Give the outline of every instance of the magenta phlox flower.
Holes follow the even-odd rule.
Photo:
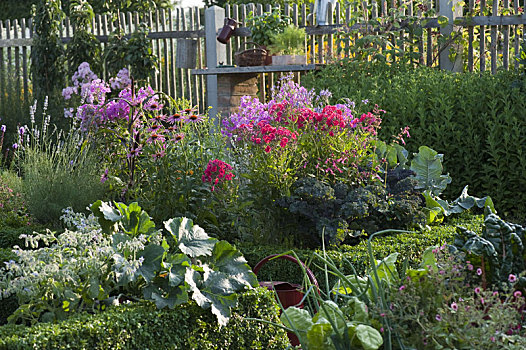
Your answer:
[[[108,84],[100,79],[97,79],[92,81],[88,86],[87,84],[88,92],[88,96],[90,96],[91,104],[94,100],[95,101],[102,104],[105,102],[107,93],[111,92],[111,90],[108,85]],[[83,88],[84,90],[84,86],[83,84]]]
[[[243,125],[245,126],[250,124],[254,125],[262,121],[269,121],[272,119],[269,113],[269,109],[268,104],[261,103],[258,98],[253,98],[249,96],[243,96],[237,113],[232,114],[223,121],[223,128],[222,133],[226,136],[231,137],[239,127]]]
[[[112,100],[107,103],[105,109],[106,121],[114,121],[128,118],[130,111],[130,106],[125,101],[121,100]]]
[[[230,181],[236,176],[229,170],[232,170],[232,166],[227,163],[217,159],[208,162],[208,164],[202,176],[202,182],[213,184],[211,190],[213,191],[215,190],[215,186],[226,181]]]

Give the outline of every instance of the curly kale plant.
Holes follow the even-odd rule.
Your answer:
[[[301,224],[304,232],[313,237],[320,244],[322,235],[328,243],[340,243],[347,239],[351,239],[361,236],[363,231],[368,232],[374,232],[386,228],[405,228],[413,224],[422,223],[424,216],[422,209],[424,202],[419,192],[415,191],[416,181],[411,175],[411,171],[401,169],[388,172],[387,187],[373,184],[354,188],[342,183],[330,185],[313,178],[302,178],[294,184],[291,196],[280,199],[278,204],[302,219]]]

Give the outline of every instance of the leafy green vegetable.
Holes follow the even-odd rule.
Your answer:
[[[438,153],[427,146],[420,146],[418,154],[414,154],[410,169],[416,174],[416,178],[418,182],[417,189],[430,190],[432,194],[437,195],[444,191],[448,184],[452,181],[450,175],[442,175],[443,168],[442,165],[443,155]]]

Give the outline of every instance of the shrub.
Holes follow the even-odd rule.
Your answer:
[[[239,306],[234,309],[232,319],[226,327],[219,327],[214,315],[208,310],[201,309],[194,302],[176,307],[172,310],[156,310],[155,306],[148,303],[125,305],[110,308],[101,314],[91,315],[85,313],[58,324],[43,323],[30,327],[12,325],[0,327],[0,349],[89,349],[236,349],[285,349],[288,345],[288,340],[283,330],[260,322],[244,320],[245,317],[258,318],[278,323],[278,311],[273,294],[260,288],[241,293]]]
[[[330,88],[335,102],[345,97],[357,101],[367,98],[372,103],[380,105],[387,112],[380,131],[380,138],[396,134],[401,125],[410,125],[412,139],[408,148],[415,152],[418,146],[424,144],[445,155],[444,168],[454,178],[446,193],[448,197],[456,196],[465,185],[470,185],[470,192],[479,197],[490,195],[494,202],[499,204],[498,211],[506,217],[524,217],[526,210],[526,192],[517,190],[526,186],[526,177],[522,176],[526,171],[526,162],[522,154],[526,137],[526,129],[523,119],[526,102],[519,90],[511,87],[511,82],[517,79],[517,72],[500,72],[495,75],[487,73],[468,73],[454,74],[429,68],[410,69],[404,66],[387,67],[381,64],[345,63],[340,66],[333,65],[302,80],[305,85],[321,90]]]

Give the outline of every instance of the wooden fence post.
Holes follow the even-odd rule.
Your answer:
[[[213,6],[205,10],[205,27],[206,61],[207,69],[215,68],[220,64],[226,64],[226,46],[220,43],[216,40],[216,36],[219,29],[223,27],[225,15],[225,9],[217,6]],[[210,110],[209,115],[211,118],[215,118],[217,114],[218,98],[218,88],[217,75],[207,75],[207,90],[206,88],[207,102],[207,106],[216,106]]]
[[[438,15],[447,17],[449,21],[448,25],[439,29],[442,36],[449,39],[454,30],[458,29],[458,27],[453,25],[455,19],[462,16],[462,5],[459,4],[460,0],[439,0],[438,5]],[[463,70],[462,51],[462,47],[450,41],[445,48],[440,47],[441,51],[439,57],[439,65],[441,69],[456,72],[460,72]],[[455,60],[451,61],[449,57],[450,50],[455,50],[457,54]]]

